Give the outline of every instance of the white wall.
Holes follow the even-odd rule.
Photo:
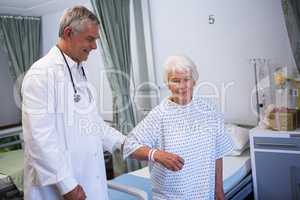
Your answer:
[[[219,95],[223,103],[221,107],[225,114],[227,121],[246,124],[256,124],[256,117],[251,108],[251,92],[254,88],[254,79],[253,66],[249,63],[250,58],[268,58],[274,63],[295,67],[287,35],[281,8],[281,0],[229,0],[225,1],[211,0],[149,0],[152,31],[152,42],[157,83],[161,88],[161,99],[168,94],[162,80],[162,66],[168,55],[183,53],[191,57],[198,66],[200,77],[200,83],[208,82],[217,88],[215,92],[211,86],[200,87],[200,93]],[[110,89],[105,75],[100,76],[103,69],[99,48],[91,54],[87,63],[88,68],[87,73],[90,80],[95,86],[98,92],[99,111],[105,119],[111,119],[110,113],[112,106]],[[59,19],[63,10],[43,16],[43,50],[44,54],[56,43]],[[214,15],[216,24],[208,24],[208,15]],[[90,2],[86,0],[85,6],[91,8]],[[135,76],[137,83],[144,82]],[[139,67],[134,60],[135,68]],[[133,74],[140,74],[140,71]]]
[[[111,115],[112,107],[112,97],[111,93],[105,73],[101,56],[99,48],[91,52],[87,61],[84,65],[87,68],[86,73],[89,80],[94,86],[97,93],[97,100],[99,112],[105,120],[112,120],[112,113]],[[43,52],[43,56],[57,43],[59,22],[61,16],[64,10],[62,10],[57,12],[48,14],[42,16],[42,22]],[[87,2],[83,5],[92,10],[92,7],[88,0],[85,1]],[[72,6],[68,4],[68,8]]]
[[[192,58],[198,66],[200,77],[200,82],[208,81],[217,87],[217,91],[223,100],[222,110],[225,112],[225,116],[227,121],[245,124],[256,124],[256,117],[251,109],[251,91],[254,87],[254,77],[253,68],[249,61],[250,58],[264,58],[271,59],[272,62],[295,67],[290,48],[281,7],[281,0],[228,0],[224,1],[216,0],[150,0],[150,5],[155,67],[158,80],[158,85],[163,86],[162,76],[163,64],[168,55],[183,53]],[[201,93],[210,94],[216,94],[211,86],[199,88]],[[214,15],[215,19],[215,24],[208,24],[209,15]],[[162,88],[162,97],[167,94],[167,90]],[[227,88],[226,93],[222,94],[222,88]]]

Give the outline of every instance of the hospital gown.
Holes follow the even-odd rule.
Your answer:
[[[185,161],[184,167],[180,171],[174,172],[167,169],[157,162],[149,162],[153,196],[153,200],[214,200],[215,182],[215,160],[220,158],[232,150],[233,144],[230,138],[225,132],[224,123],[224,119],[221,113],[210,103],[206,99],[194,97],[189,104],[182,106],[171,101],[167,98],[162,101],[161,104],[154,108],[147,116],[131,133],[125,142],[124,149],[124,157],[128,157],[132,153],[139,148],[146,145],[151,148],[155,148],[176,154],[182,157]]]

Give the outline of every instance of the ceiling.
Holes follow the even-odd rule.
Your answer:
[[[89,0],[0,0],[0,14],[24,15],[31,16],[40,16],[53,12],[59,11],[73,5],[80,4],[85,4],[89,2]]]

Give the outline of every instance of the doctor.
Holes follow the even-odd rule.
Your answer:
[[[92,88],[89,86],[82,61],[86,61],[90,52],[96,48],[96,41],[99,37],[99,21],[93,13],[84,7],[78,6],[66,11],[60,22],[58,43],[50,50],[48,54],[33,64],[25,76],[22,87],[23,102],[22,107],[22,119],[25,148],[24,193],[25,200],[54,200],[58,199],[73,200],[81,200],[85,199],[94,200],[99,199],[104,200],[108,199],[105,169],[103,154],[103,148],[111,152],[116,148],[121,148],[124,140],[124,136],[104,123],[97,112]]]

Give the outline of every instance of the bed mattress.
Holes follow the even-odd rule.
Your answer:
[[[237,156],[227,156],[223,158],[223,172],[224,192],[226,193],[232,189],[234,187],[250,172],[251,168],[250,154],[250,150],[249,149],[242,153],[244,154]]]
[[[225,194],[227,192],[240,182],[250,171],[251,169],[250,153],[249,149],[245,151],[244,151],[242,155],[238,156],[225,156],[223,159],[223,172],[224,190]],[[149,178],[150,176],[149,172],[148,167],[147,167],[131,172],[129,174],[145,178]]]

